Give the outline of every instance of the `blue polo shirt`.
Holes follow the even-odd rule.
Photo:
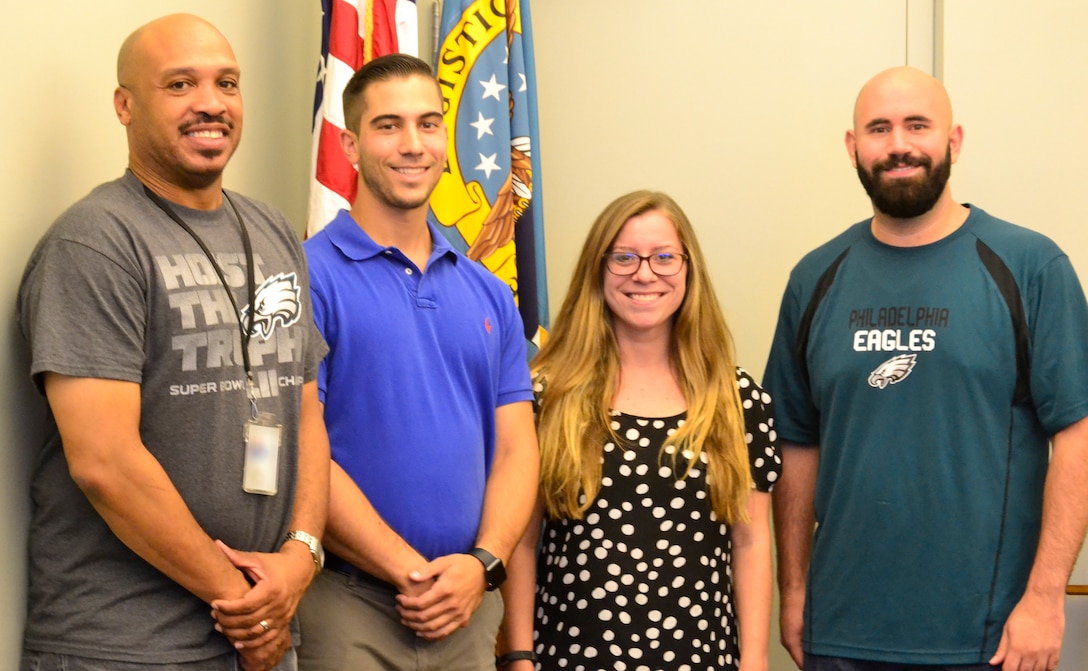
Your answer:
[[[380,247],[359,227],[347,211],[341,210],[331,224],[304,244],[309,263],[315,322],[331,349],[319,371],[319,387],[334,460],[349,474],[389,525],[427,559],[471,549],[476,538],[496,440],[495,411],[498,406],[532,399],[522,322],[509,287],[483,267],[454,250],[439,230],[431,226],[432,250],[424,273],[396,247]]]

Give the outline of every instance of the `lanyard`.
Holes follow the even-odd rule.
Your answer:
[[[247,328],[244,317],[226,280],[224,273],[205,243],[198,235],[173,209],[168,203],[144,185],[144,190],[147,196],[166,214],[193,238],[200,247],[215,271],[238,318],[241,340],[243,363],[247,381],[247,388],[253,416],[257,415],[253,378],[249,353],[249,344],[251,336],[251,329]],[[231,208],[239,224],[246,261],[247,295],[251,322],[255,306],[255,293],[254,258],[248,232],[240,213],[225,190],[223,196]]]

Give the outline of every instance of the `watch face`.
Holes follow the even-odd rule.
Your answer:
[[[485,572],[485,579],[487,583],[487,590],[491,591],[499,587],[507,579],[505,568],[501,560],[482,548],[475,548],[468,553],[478,559],[483,565]]]
[[[498,588],[506,580],[506,572],[503,564],[500,560],[496,559],[488,573],[489,588],[492,589]]]

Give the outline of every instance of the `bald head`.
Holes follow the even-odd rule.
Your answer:
[[[913,67],[901,66],[882,71],[869,80],[862,88],[855,102],[853,120],[854,131],[858,131],[876,119],[892,117],[896,113],[912,109],[911,114],[919,114],[931,119],[937,127],[947,132],[952,126],[952,108],[948,94],[941,82],[932,76]]]
[[[209,47],[216,51],[224,49],[234,58],[233,51],[226,39],[214,25],[195,15],[180,13],[158,18],[138,28],[126,39],[119,50],[117,64],[117,77],[119,85],[131,87],[139,81],[153,51],[174,51],[181,49],[196,52],[202,51]]]

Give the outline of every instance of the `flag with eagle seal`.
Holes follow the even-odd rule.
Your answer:
[[[445,0],[442,6],[440,40],[435,59],[449,141],[447,165],[430,200],[430,216],[454,247],[481,263],[510,287],[523,320],[530,358],[538,350],[546,336],[548,310],[545,271],[539,147],[536,108],[535,75],[528,0]]]

